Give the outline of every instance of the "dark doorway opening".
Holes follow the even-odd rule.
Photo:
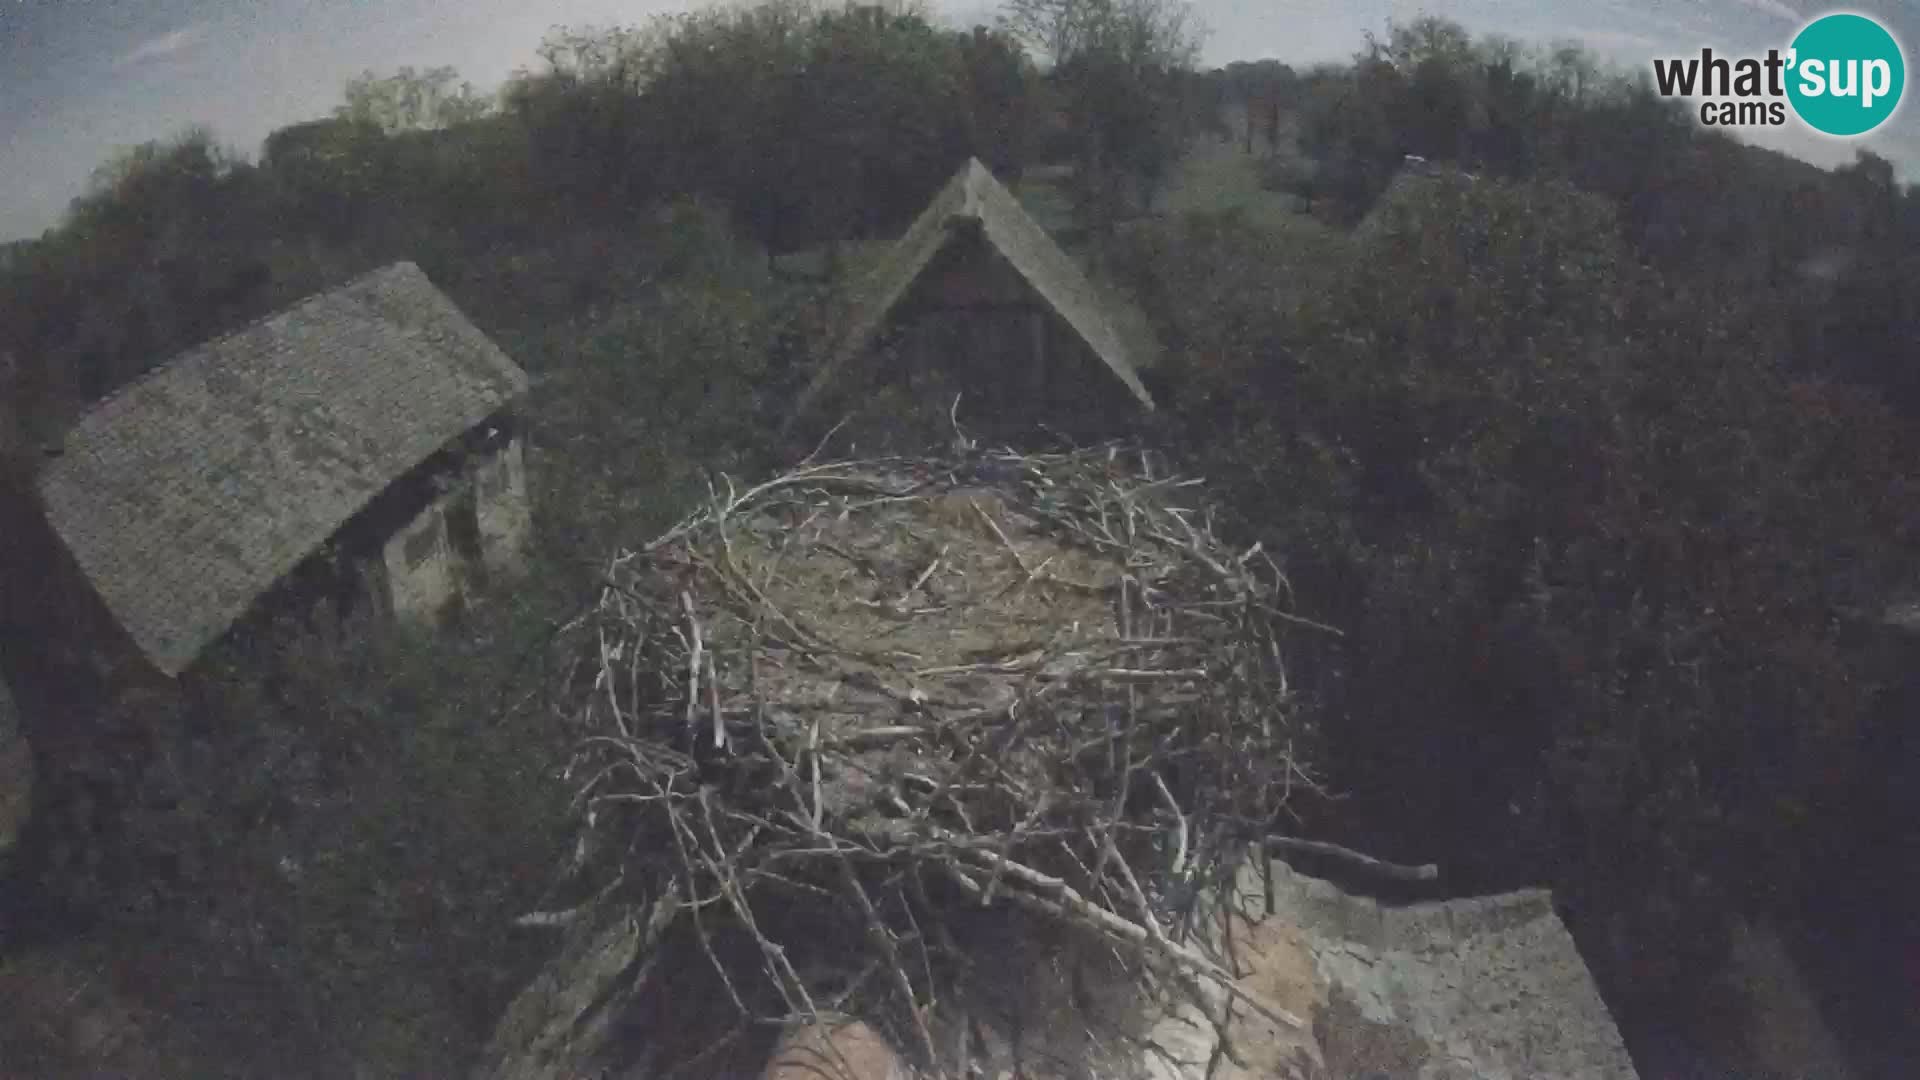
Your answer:
[[[476,494],[473,485],[468,485],[453,496],[448,505],[446,516],[449,545],[459,564],[461,574],[466,581],[476,584],[484,584],[486,571],[482,551],[477,512]]]

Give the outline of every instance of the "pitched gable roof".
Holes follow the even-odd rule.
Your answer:
[[[870,346],[919,276],[965,226],[976,226],[987,244],[1005,259],[1046,304],[1062,317],[1145,408],[1152,410],[1154,403],[1137,376],[1136,359],[1108,316],[1097,288],[977,158],[969,159],[902,236],[862,286],[855,299],[853,315],[840,345],[803,394],[795,414],[803,413],[854,357]]]
[[[386,487],[456,437],[525,392],[527,377],[410,263],[398,263],[311,298],[224,338],[196,347],[116,392],[81,418],[37,482],[47,517],[114,615],[159,671],[176,675],[262,595]]]

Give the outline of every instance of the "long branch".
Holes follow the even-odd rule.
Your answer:
[[[1407,865],[1388,862],[1333,843],[1276,835],[1266,837],[1265,842],[1270,849],[1300,851],[1336,858],[1380,876],[1397,880],[1418,881],[1436,880],[1439,876],[1439,869],[1436,864]]]
[[[1237,979],[1196,952],[1088,900],[1066,882],[989,851],[970,851],[961,854],[977,862],[987,862],[990,867],[1035,889],[1052,894],[1052,899],[1036,896],[1019,889],[1002,888],[1002,894],[1013,901],[1053,915],[1073,914],[1111,937],[1154,952],[1211,981],[1261,1015],[1279,1025],[1302,1033],[1312,1030],[1309,1024],[1296,1015],[1265,1001],[1241,987]],[[952,875],[961,888],[977,899],[985,898],[985,891],[964,875]]]

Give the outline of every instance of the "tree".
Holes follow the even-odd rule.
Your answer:
[[[409,66],[385,78],[368,71],[349,82],[345,90],[345,102],[334,110],[337,117],[353,122],[371,125],[388,134],[408,131],[435,130],[473,121],[490,114],[495,104],[493,97],[479,93],[470,82],[461,81],[455,68],[446,66],[419,71]]]
[[[208,331],[235,279],[258,257],[247,248],[258,209],[256,176],[235,153],[219,145],[205,128],[193,128],[176,137],[123,150],[95,170],[86,193],[72,203],[65,226],[77,318],[60,331],[80,364],[72,379],[83,398],[99,397]],[[42,340],[35,351],[44,354],[65,352]]]
[[[1490,123],[1486,88],[1487,70],[1468,33],[1459,25],[1443,19],[1425,16],[1405,24],[1389,22],[1384,36],[1367,33],[1365,45],[1348,70],[1324,74],[1312,82],[1302,117],[1302,145],[1321,160],[1320,183],[1339,199],[1343,217],[1353,221],[1366,212],[1410,154],[1442,161],[1463,161],[1481,140]]]
[[[1271,58],[1252,62],[1236,61],[1201,75],[1198,81],[1202,92],[1194,94],[1191,104],[1197,112],[1190,123],[1192,128],[1227,138],[1233,134],[1225,113],[1230,106],[1241,110],[1246,119],[1243,131],[1246,152],[1252,154],[1255,130],[1277,120],[1281,107],[1294,103],[1301,93],[1301,80],[1291,67]]]
[[[262,148],[261,166],[284,196],[292,224],[317,231],[343,243],[357,226],[368,203],[380,188],[386,168],[386,139],[378,125],[367,119],[339,116],[292,125],[269,134]]]
[[[1597,60],[1579,42],[1562,42],[1553,47],[1544,75],[1548,86],[1566,100],[1575,104],[1584,103],[1590,94],[1601,85]]]
[[[1389,19],[1384,39],[1370,31],[1364,33],[1365,46],[1360,57],[1386,62],[1405,75],[1410,75],[1423,64],[1434,63],[1453,70],[1465,70],[1477,63],[1477,53],[1470,33],[1458,23],[1436,16],[1422,16],[1403,24]]]
[[[548,74],[570,83],[609,82],[636,93],[643,89],[654,73],[654,63],[658,57],[662,34],[674,23],[662,19],[643,27],[560,27],[549,33],[535,52],[546,65]]]
[[[905,223],[967,154],[967,73],[956,43],[918,15],[890,15],[874,6],[820,14],[811,28],[812,44],[798,81],[799,125],[788,136],[805,157],[803,198],[816,208],[832,207],[836,196],[849,202],[837,214],[817,212],[813,226],[833,237],[864,234]]]
[[[1257,61],[1237,61],[1229,64],[1218,72],[1224,83],[1224,101],[1237,104],[1255,101],[1271,100],[1285,103],[1298,93],[1301,77],[1289,66],[1275,59],[1264,59]]]
[[[666,185],[654,182],[658,170],[634,168],[648,133],[640,96],[663,52],[661,41],[669,25],[663,18],[643,28],[559,28],[550,33],[537,50],[546,67],[539,71],[517,70],[501,93],[503,110],[525,138],[527,166],[535,180],[561,199],[574,204],[604,204],[643,198]]]
[[[205,194],[240,162],[237,156],[217,144],[209,129],[192,127],[173,138],[148,142],[116,152],[91,173],[87,191],[70,208],[69,224],[91,229],[123,226],[134,228],[164,227],[168,215],[151,213],[161,204],[184,202],[204,211]]]
[[[816,12],[799,3],[771,3],[749,8],[713,10],[677,18],[662,35],[653,75],[641,96],[651,148],[679,190],[705,193],[725,202],[748,232],[770,252],[793,250],[893,224],[919,207],[966,153],[967,141],[964,80],[957,43],[917,14],[891,14],[872,6]]]
[[[1057,67],[1083,52],[1095,35],[1095,22],[1105,14],[1106,6],[1099,0],[1008,0],[1002,10],[1002,24],[1009,33],[1040,53],[1052,66]]]
[[[1404,25],[1390,21],[1385,39],[1367,33],[1367,45],[1357,63],[1385,65],[1398,75],[1388,108],[1405,152],[1440,160],[1459,160],[1465,153],[1470,130],[1483,125],[1481,84],[1484,66],[1468,32],[1458,24],[1438,17],[1424,16]]]
[[[1096,229],[1109,229],[1119,214],[1119,180],[1132,176],[1148,204],[1187,139],[1189,114],[1182,96],[1199,55],[1204,29],[1185,0],[1008,0],[1002,18],[1007,31],[1045,54],[1051,63],[1050,78],[1060,87],[1077,144],[1076,163],[1083,211]]]
[[[1594,966],[1627,1004],[1684,1000],[1691,972],[1711,962],[1713,922],[1734,902],[1773,903],[1810,885],[1795,868],[1809,850],[1809,808],[1835,796],[1834,762],[1847,760],[1874,703],[1873,658],[1843,640],[1832,615],[1855,596],[1870,604],[1909,572],[1914,434],[1869,393],[1793,379],[1780,314],[1768,296],[1692,275],[1665,276],[1638,264],[1615,201],[1567,186],[1441,176],[1393,187],[1313,304],[1276,319],[1276,286],[1225,245],[1148,259],[1167,276],[1148,297],[1184,316],[1166,337],[1191,388],[1178,399],[1190,444],[1271,550],[1289,550],[1302,603],[1348,633],[1313,692],[1342,711],[1329,762],[1373,818],[1362,828],[1380,844],[1438,856],[1461,888],[1498,888],[1548,878],[1577,910],[1619,916],[1643,954],[1674,958],[1653,969],[1598,949]],[[1727,185],[1753,159],[1706,157]],[[1420,779],[1473,775],[1472,785]],[[1890,313],[1890,298],[1861,303]]]
[[[970,145],[974,154],[1001,176],[1017,176],[1029,156],[1034,120],[1034,72],[1018,40],[1004,31],[978,26],[958,37],[958,52]]]
[[[1857,385],[1874,388],[1906,416],[1920,417],[1920,365],[1914,362],[1913,343],[1920,327],[1920,258],[1915,255],[1906,219],[1908,201],[1895,183],[1891,162],[1863,149],[1851,165],[1835,170],[1826,196],[1831,200],[1823,243],[1830,248],[1841,245],[1848,257],[1814,315],[1818,347],[1807,359],[1807,367]]]
[[[1362,59],[1349,70],[1313,80],[1302,113],[1301,146],[1321,164],[1316,176],[1316,192],[1336,199],[1343,218],[1356,221],[1386,187],[1402,163],[1406,151],[1402,134],[1396,125],[1396,105],[1405,95],[1405,79],[1391,64],[1379,59]]]
[[[1512,178],[1533,174],[1538,157],[1534,136],[1539,127],[1546,96],[1541,93],[1538,79],[1522,67],[1523,60],[1517,43],[1493,37],[1482,44],[1484,124],[1472,139],[1470,155],[1478,166]]]

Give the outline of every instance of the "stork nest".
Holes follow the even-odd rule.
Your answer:
[[[953,458],[812,463],[741,492],[728,483],[702,510],[649,546],[612,559],[596,610],[577,627],[581,661],[566,686],[567,717],[585,730],[572,770],[586,826],[575,864],[613,850],[620,889],[643,913],[647,949],[659,953],[677,939],[683,961],[705,960],[737,1029],[850,1009],[880,1021],[932,1072],[959,1068],[937,1017],[979,967],[981,910],[1094,939],[1160,995],[1174,987],[1243,996],[1190,930],[1196,901],[1315,783],[1301,757],[1308,733],[1291,703],[1282,647],[1297,629],[1327,629],[1288,613],[1288,582],[1266,551],[1231,549],[1217,537],[1198,481],[1167,475],[1143,449],[1114,445],[1043,456],[992,450]],[[1283,1023],[1297,1019],[1250,1000],[1245,1005]]]

